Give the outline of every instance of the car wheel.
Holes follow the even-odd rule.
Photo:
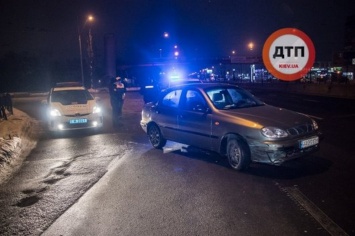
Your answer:
[[[164,139],[158,126],[154,124],[149,126],[147,134],[148,134],[149,140],[154,148],[160,149],[160,148],[164,147],[167,141],[168,140]]]
[[[227,147],[227,156],[229,164],[234,170],[243,170],[248,168],[250,164],[250,152],[248,147],[246,143],[242,141],[235,138],[230,138],[232,139],[228,140]]]

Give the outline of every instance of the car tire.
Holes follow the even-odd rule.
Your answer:
[[[158,126],[154,124],[153,124],[148,127],[148,132],[147,130],[148,137],[150,142],[154,148],[159,149],[163,148],[166,144],[167,140],[163,137],[160,130]]]
[[[247,169],[249,167],[251,160],[250,155],[250,151],[246,143],[236,138],[231,138],[228,140],[227,147],[227,156],[229,164],[230,165],[232,169],[240,171]]]

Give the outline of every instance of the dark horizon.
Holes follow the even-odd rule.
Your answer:
[[[35,3],[31,1],[24,1],[20,3],[11,1],[1,1],[1,16],[0,24],[2,33],[0,55],[12,51],[19,53],[26,52],[43,57],[66,59],[79,58],[78,39],[78,26],[83,24],[87,15],[92,14],[96,20],[90,25],[83,27],[83,33],[87,33],[87,27],[91,28],[97,57],[102,55],[105,34],[114,34],[116,39],[116,54],[118,61],[132,61],[137,58],[148,58],[159,57],[162,50],[171,50],[173,45],[178,45],[181,51],[179,55],[189,57],[196,56],[213,58],[218,57],[228,57],[234,49],[238,55],[245,55],[249,53],[247,46],[250,41],[255,44],[254,53],[260,55],[264,43],[268,36],[278,29],[283,28],[295,27],[305,32],[312,40],[316,49],[316,61],[331,61],[333,53],[344,49],[345,23],[346,17],[355,14],[352,1],[348,0],[335,1],[331,0],[324,1],[320,4],[313,1],[305,1],[277,0],[266,2],[261,0],[247,1],[240,1],[226,0],[221,1],[205,0],[190,1],[184,0],[148,0],[114,1],[107,0],[103,1],[40,1]],[[169,32],[169,39],[163,37],[163,32]]]

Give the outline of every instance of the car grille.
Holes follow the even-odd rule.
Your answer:
[[[304,124],[300,125],[287,129],[287,132],[291,135],[301,135],[313,132],[314,130],[312,125],[310,124]]]
[[[79,113],[75,113],[77,114],[69,115],[64,115],[67,117],[76,117],[87,116],[91,114],[89,113],[81,114]]]

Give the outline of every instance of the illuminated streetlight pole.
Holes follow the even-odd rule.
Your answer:
[[[249,50],[251,50],[252,51],[254,47],[254,43],[252,42],[251,41],[248,45]]]
[[[174,45],[174,53],[175,59],[177,59],[179,55],[178,46],[176,45]]]
[[[94,56],[92,43],[92,39],[91,28],[89,28],[89,32],[88,49],[89,64],[90,74],[90,87],[92,90],[93,86],[93,60]]]
[[[230,62],[232,65],[235,59],[236,50],[235,52],[235,50],[232,50],[231,53],[230,57],[229,55]],[[232,78],[234,82],[236,78],[235,73],[236,75],[236,69],[234,68],[232,68]]]
[[[230,60],[231,59],[235,56],[236,52],[237,51],[233,50],[231,51],[231,55],[229,55]]]
[[[93,16],[89,15],[86,20],[82,28],[80,30],[79,23],[78,26],[78,35],[79,45],[80,57],[81,73],[81,77],[83,87],[85,85],[83,68],[83,62],[82,49],[81,34],[83,29],[88,21],[90,22],[94,20]]]
[[[250,82],[254,82],[255,80],[254,76],[255,72],[255,65],[253,64],[251,65],[250,66]],[[248,45],[249,50],[252,51],[254,48],[254,43],[252,42],[251,41]],[[251,62],[252,61],[255,59],[251,58]]]
[[[179,55],[179,52],[177,51],[174,52],[175,59],[177,59]]]
[[[81,74],[82,85],[84,85],[84,81],[83,66],[82,51],[81,35],[79,32],[78,36],[79,34],[79,44],[80,58]]]

